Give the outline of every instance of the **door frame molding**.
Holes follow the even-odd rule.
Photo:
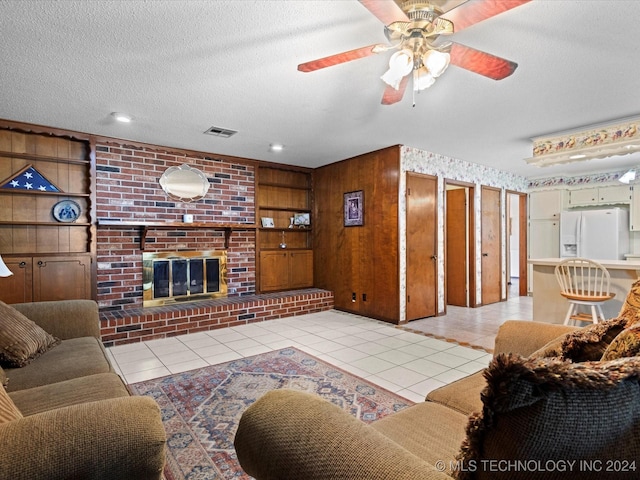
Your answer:
[[[446,201],[446,189],[447,185],[462,187],[468,190],[467,220],[469,227],[468,250],[468,275],[467,282],[469,293],[468,301],[470,308],[478,307],[476,293],[476,265],[475,261],[476,255],[476,240],[475,217],[475,184],[466,182],[448,179],[445,178],[443,192],[444,218],[446,219],[447,204]],[[448,256],[446,238],[448,233],[444,227],[444,264],[446,273],[446,264]],[[445,274],[444,295],[445,295],[444,310],[444,314],[446,314],[447,302],[446,294],[447,290],[447,279]]]
[[[519,273],[519,296],[528,296],[528,267],[527,260],[528,256],[527,252],[528,238],[527,218],[528,204],[528,194],[526,193],[510,190],[506,190],[505,193],[507,200],[509,195],[517,195],[519,198],[518,202],[519,212],[519,265],[518,269]],[[507,287],[507,300],[509,297],[508,292],[509,290]],[[509,241],[507,236],[507,247]],[[505,273],[509,276],[509,272]]]

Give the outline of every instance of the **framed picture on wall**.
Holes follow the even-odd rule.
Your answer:
[[[360,190],[358,191],[348,192],[344,194],[344,226],[362,226],[364,223],[364,192]]]
[[[269,228],[274,228],[274,219],[270,217],[261,217],[261,221],[262,227]]]

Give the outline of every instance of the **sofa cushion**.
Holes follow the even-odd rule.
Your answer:
[[[619,358],[636,356],[640,354],[640,323],[635,323],[635,324],[627,328],[616,336],[605,351],[601,360],[606,361]]]
[[[370,426],[421,459],[433,465],[442,465],[449,474],[460,445],[465,436],[465,427],[467,423],[467,416],[442,405],[432,402],[423,402],[402,410],[372,423]]]
[[[7,387],[7,391],[12,392],[23,389],[36,387],[94,374],[114,372],[106,356],[106,352],[99,340],[93,337],[83,337],[61,341],[59,346],[45,353],[23,368],[6,369],[6,373],[10,380]]]
[[[12,307],[0,301],[0,365],[11,367],[22,367],[48,350],[59,344],[60,340],[52,336],[22,314]]]
[[[128,390],[118,375],[114,373],[101,373],[36,387],[13,392],[9,394],[14,403],[23,415],[27,416],[72,405],[120,397],[129,396]]]
[[[557,479],[602,479],[605,465],[620,465],[612,479],[637,478],[637,472],[630,469],[631,463],[640,457],[640,386],[640,358],[635,357],[603,362],[570,363],[556,358],[527,359],[512,355],[498,355],[486,369],[487,387],[483,393],[483,412],[470,417],[465,440],[462,445],[458,465],[475,466],[475,471],[462,467],[457,473],[458,479],[503,479],[524,478]],[[604,467],[591,471],[579,467],[597,462]],[[561,466],[575,461],[573,470],[561,470]],[[526,471],[516,474],[513,465],[523,465]],[[499,463],[513,467],[499,469]]]
[[[482,410],[482,403],[480,395],[486,384],[482,370],[473,374],[441,387],[428,393],[427,400],[433,402],[441,404],[465,415],[468,415],[474,412],[478,412]]]
[[[4,387],[6,387],[8,383],[8,378],[6,375],[5,371],[0,367],[0,385]]]
[[[601,359],[606,349],[616,336],[626,328],[627,322],[626,318],[621,317],[594,324],[592,324],[567,334],[562,344],[562,358],[568,360],[575,362],[596,361]]]
[[[0,386],[0,424],[19,419],[24,417],[23,416],[7,393],[4,387]]]

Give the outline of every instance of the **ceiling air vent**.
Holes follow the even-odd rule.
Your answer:
[[[237,133],[239,133],[237,131],[223,128],[214,126],[212,126],[203,133],[224,138],[228,138]]]

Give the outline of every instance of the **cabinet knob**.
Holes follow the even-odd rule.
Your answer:
[[[37,265],[41,267],[44,266],[44,262],[40,260],[40,261],[37,262]]]
[[[27,264],[26,263],[25,261],[21,261],[18,266],[21,268],[25,268]]]

